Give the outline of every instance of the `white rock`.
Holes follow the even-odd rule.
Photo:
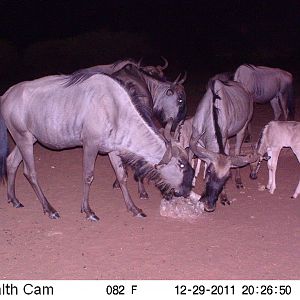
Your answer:
[[[180,219],[189,220],[194,220],[199,217],[203,213],[204,209],[203,203],[199,201],[201,195],[195,194],[197,193],[192,192],[189,198],[179,197],[175,197],[171,200],[161,199],[160,212],[161,216]]]

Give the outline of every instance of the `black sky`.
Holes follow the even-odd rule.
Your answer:
[[[10,0],[0,1],[0,38],[11,42],[18,47],[23,48],[37,41],[75,36],[82,33],[104,29],[117,32],[122,31],[139,33],[148,37],[161,49],[161,53],[175,57],[199,56],[211,53],[216,56],[220,53],[233,52],[239,50],[239,54],[254,51],[261,47],[281,49],[299,49],[300,11],[300,1],[289,0],[285,1],[269,1],[257,0],[249,1],[237,0],[177,1],[121,1],[109,0],[105,1],[87,0],[78,1],[64,0],[26,0]]]

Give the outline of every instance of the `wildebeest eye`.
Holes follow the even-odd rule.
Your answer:
[[[168,89],[166,92],[166,93],[168,96],[172,96],[174,93],[172,89]]]
[[[185,166],[183,162],[179,162],[179,166],[182,170],[183,168],[184,170]]]
[[[181,98],[180,98],[177,100],[179,104],[183,104],[184,100]]]

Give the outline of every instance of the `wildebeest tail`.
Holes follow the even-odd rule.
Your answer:
[[[1,112],[0,113],[0,181],[1,181],[5,180],[7,175],[6,168],[6,161],[8,154],[8,141],[7,128],[6,126],[3,118]]]
[[[287,91],[287,102],[288,112],[288,116],[290,120],[294,120],[295,116],[295,100],[294,96],[292,83],[291,82],[288,86]]]

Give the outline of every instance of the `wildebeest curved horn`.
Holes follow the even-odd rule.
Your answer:
[[[256,162],[259,158],[259,155],[256,153],[251,153],[251,154],[235,156],[230,156],[231,164],[234,167],[241,167],[246,165],[252,163]]]
[[[165,66],[159,66],[161,70],[163,70],[167,68],[168,66],[168,62],[166,58],[162,56],[161,57],[165,64],[163,65]]]
[[[198,139],[194,139],[192,138],[190,142],[190,148],[193,153],[198,157],[203,160],[207,161],[207,160],[211,161],[215,161],[218,159],[219,155],[219,154],[209,150],[203,147],[198,146],[197,143]]]
[[[143,57],[141,57],[138,62],[137,64],[138,68],[141,68],[142,64]]]
[[[178,84],[182,84],[186,81],[187,77],[187,73],[186,70],[183,77],[178,83]]]
[[[174,119],[170,118],[167,123],[164,129],[164,137],[168,140],[166,141],[171,142],[172,138],[171,133],[171,129],[173,124],[173,120]]]
[[[172,149],[170,143],[169,145],[168,143],[167,148],[161,160],[158,164],[159,165],[168,164],[170,162],[172,155]]]
[[[177,77],[173,83],[175,86],[177,84],[181,76],[181,72]]]

